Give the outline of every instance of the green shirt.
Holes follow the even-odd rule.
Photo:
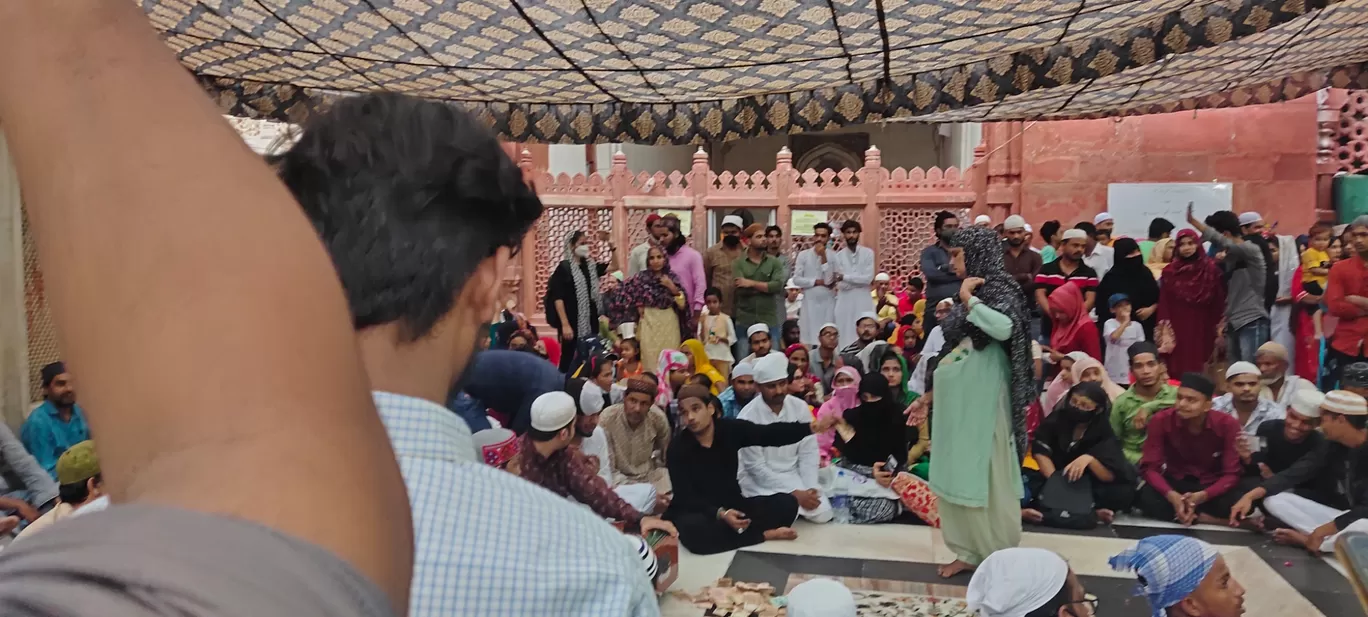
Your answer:
[[[752,324],[762,323],[772,327],[778,326],[782,320],[777,299],[785,283],[784,263],[766,253],[758,264],[750,260],[748,252],[733,264],[732,271],[734,278],[740,278],[767,283],[767,291],[762,292],[749,288],[736,288],[735,293],[733,320],[737,324]]]
[[[1051,263],[1057,259],[1057,254],[1055,248],[1047,244],[1041,250],[1042,265],[1046,263]]]
[[[1147,401],[1136,394],[1133,388],[1126,391],[1113,402],[1110,420],[1112,429],[1120,441],[1124,455],[1133,464],[1138,463],[1141,457],[1147,429],[1136,429],[1132,422],[1136,414],[1143,410],[1149,418],[1159,411],[1174,406],[1176,402],[1177,387],[1164,383],[1154,399]]]

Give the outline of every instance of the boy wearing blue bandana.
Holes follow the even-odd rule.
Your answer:
[[[1160,535],[1143,539],[1133,548],[1112,557],[1109,562],[1114,571],[1134,571],[1139,583],[1136,595],[1144,595],[1150,604],[1152,617],[1238,617],[1244,613],[1243,602],[1245,590],[1233,577],[1223,558],[1213,546],[1193,538],[1175,535]]]

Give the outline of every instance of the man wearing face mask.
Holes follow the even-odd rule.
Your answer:
[[[957,216],[947,211],[937,212],[934,222],[934,230],[937,238],[936,243],[923,249],[920,258],[920,268],[927,284],[925,292],[926,306],[934,306],[942,299],[955,297],[958,293],[963,279],[963,272],[955,270],[951,260],[949,240],[959,229],[961,223]],[[928,312],[924,317],[923,332],[930,332],[936,325],[937,321],[933,313]]]
[[[721,291],[721,312],[729,316],[734,315],[734,288],[733,265],[742,255],[744,251],[741,240],[743,219],[736,215],[729,215],[724,217],[720,226],[721,241],[711,246],[704,255],[704,268],[705,278],[709,287],[715,287]]]
[[[818,344],[821,325],[835,322],[836,295],[835,288],[835,267],[828,247],[832,234],[832,227],[824,221],[813,226],[813,247],[802,251],[797,256],[793,278],[793,282],[803,290],[804,306],[799,315],[799,330],[802,342],[809,346]]]
[[[859,221],[847,220],[841,226],[843,246],[832,258],[836,288],[835,324],[852,324],[863,315],[874,311],[874,306],[871,285],[875,276],[875,259],[872,249],[858,245],[862,229]],[[839,343],[844,346],[856,341],[856,333],[842,328]]]

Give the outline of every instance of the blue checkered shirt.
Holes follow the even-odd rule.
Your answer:
[[[450,411],[431,401],[376,391],[372,396],[396,452],[409,494],[416,538],[415,564],[410,599],[409,617],[469,616],[497,617],[562,615],[592,617],[660,615],[659,607],[642,565],[620,533],[586,509],[511,474],[479,462],[467,425]]]

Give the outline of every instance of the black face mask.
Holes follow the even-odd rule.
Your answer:
[[[1068,405],[1060,411],[1066,419],[1074,423],[1080,424],[1089,422],[1094,412],[1081,409],[1072,405]]]
[[[727,235],[722,238],[723,243],[727,248],[732,249],[739,247],[741,240],[738,236]]]

